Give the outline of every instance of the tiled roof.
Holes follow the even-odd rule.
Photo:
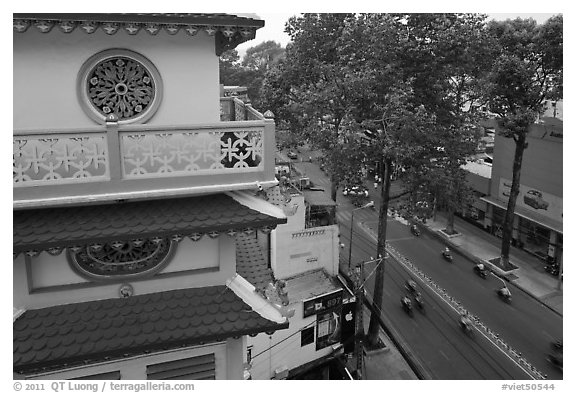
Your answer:
[[[201,14],[179,13],[140,14],[134,13],[79,14],[67,13],[63,14],[49,13],[29,13],[25,14],[13,14],[13,32],[24,33],[31,30],[36,30],[44,34],[56,31],[67,34],[77,30],[90,34],[99,29],[110,36],[122,31],[132,36],[146,31],[148,36],[155,36],[162,32],[171,35],[180,33],[192,37],[202,30],[210,36],[216,36],[216,53],[219,57],[224,51],[234,48],[241,43],[255,38],[256,30],[264,26],[264,21],[253,14],[241,14],[237,15],[227,14]]]
[[[83,364],[155,351],[217,341],[231,337],[272,331],[287,328],[288,323],[278,324],[261,317],[224,285],[201,288],[176,290],[130,297],[56,306],[37,310],[28,310],[13,323],[13,366],[15,372],[23,373],[36,372],[46,369],[57,369],[75,364]]]
[[[236,269],[237,273],[257,288],[260,289],[265,289],[268,284],[274,282],[272,270],[268,267],[264,257],[263,250],[255,237],[242,234],[236,236]]]
[[[245,14],[207,13],[66,13],[62,14],[54,13],[17,13],[13,15],[13,19],[36,20],[63,21],[82,21],[111,22],[158,23],[192,25],[198,26],[211,25],[231,25],[263,27],[265,22],[255,14]]]
[[[274,228],[277,224],[286,222],[286,219],[280,219],[249,208],[222,193],[204,196],[131,202],[116,204],[53,208],[13,211],[13,251],[17,253],[29,250],[44,250],[57,247],[65,247],[139,238],[168,237],[174,235],[186,236],[195,233],[204,233],[233,230],[237,231],[249,228]]]

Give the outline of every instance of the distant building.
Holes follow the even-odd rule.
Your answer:
[[[532,126],[527,139],[528,146],[524,152],[520,182],[520,192],[517,199],[513,228],[513,244],[539,257],[544,261],[559,262],[562,254],[563,242],[563,121],[559,118],[543,117]],[[490,205],[486,223],[488,230],[500,237],[512,179],[512,168],[515,145],[513,140],[501,136],[496,132],[490,191],[490,195],[481,199]]]
[[[544,114],[530,129],[527,140],[528,144],[523,157],[520,183],[520,193],[517,200],[513,225],[512,242],[514,246],[521,248],[547,262],[560,262],[562,258],[563,237],[563,105],[561,101],[549,104]],[[498,132],[499,127],[495,119],[482,123],[486,131],[494,134],[493,154],[478,154],[476,159],[464,166],[468,173],[467,178],[477,197],[473,205],[464,212],[465,217],[472,220],[496,236],[502,237],[502,228],[512,180],[512,168],[515,146],[513,139],[502,137]]]

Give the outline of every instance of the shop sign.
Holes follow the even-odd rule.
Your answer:
[[[333,310],[323,313],[317,315],[317,325],[316,350],[319,350],[340,342],[342,329],[341,314],[341,307]]]
[[[332,309],[341,305],[343,297],[343,289],[336,290],[337,291],[324,295],[308,300],[303,301],[303,316],[306,317],[324,312],[324,311]]]

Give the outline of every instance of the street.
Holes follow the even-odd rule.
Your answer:
[[[495,290],[503,285],[499,278],[491,276],[484,280],[473,273],[473,263],[455,252],[453,264],[445,261],[440,254],[444,246],[438,239],[424,231],[420,237],[413,236],[405,223],[389,217],[387,235],[388,244],[435,284],[430,285],[393,257],[387,259],[385,263],[383,318],[401,337],[408,349],[434,379],[529,379],[530,375],[524,371],[502,350],[477,330],[473,338],[465,335],[458,326],[459,312],[436,292],[440,288],[489,328],[540,372],[547,375],[548,379],[562,379],[562,373],[547,362],[545,358],[550,349],[550,341],[562,336],[562,318],[522,291],[512,288],[513,300],[511,304],[504,303],[496,295]],[[375,257],[376,243],[377,211],[367,208],[354,211],[352,265]],[[350,227],[353,205],[339,191],[337,217],[344,246],[341,253],[341,264],[347,270]],[[401,308],[400,298],[405,293],[404,282],[408,279],[415,279],[424,298],[425,314],[415,310],[411,318]],[[307,174],[318,187],[329,189],[328,179],[314,164],[301,163]],[[367,288],[370,297],[374,279],[370,273],[376,263],[366,263],[364,276],[368,277]],[[379,198],[371,188],[370,197],[378,206]]]

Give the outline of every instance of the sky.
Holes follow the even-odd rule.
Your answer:
[[[280,43],[284,48],[291,38],[284,32],[284,26],[290,17],[298,14],[299,16],[300,12],[284,12],[258,13],[255,14],[265,21],[265,26],[257,30],[255,39],[251,40],[240,45],[236,48],[241,58],[243,57],[247,49],[255,46],[263,42],[271,40]],[[538,24],[544,23],[549,18],[554,15],[561,13],[561,11],[554,13],[488,13],[490,19],[500,20],[513,19],[517,17],[526,18],[534,18]]]

